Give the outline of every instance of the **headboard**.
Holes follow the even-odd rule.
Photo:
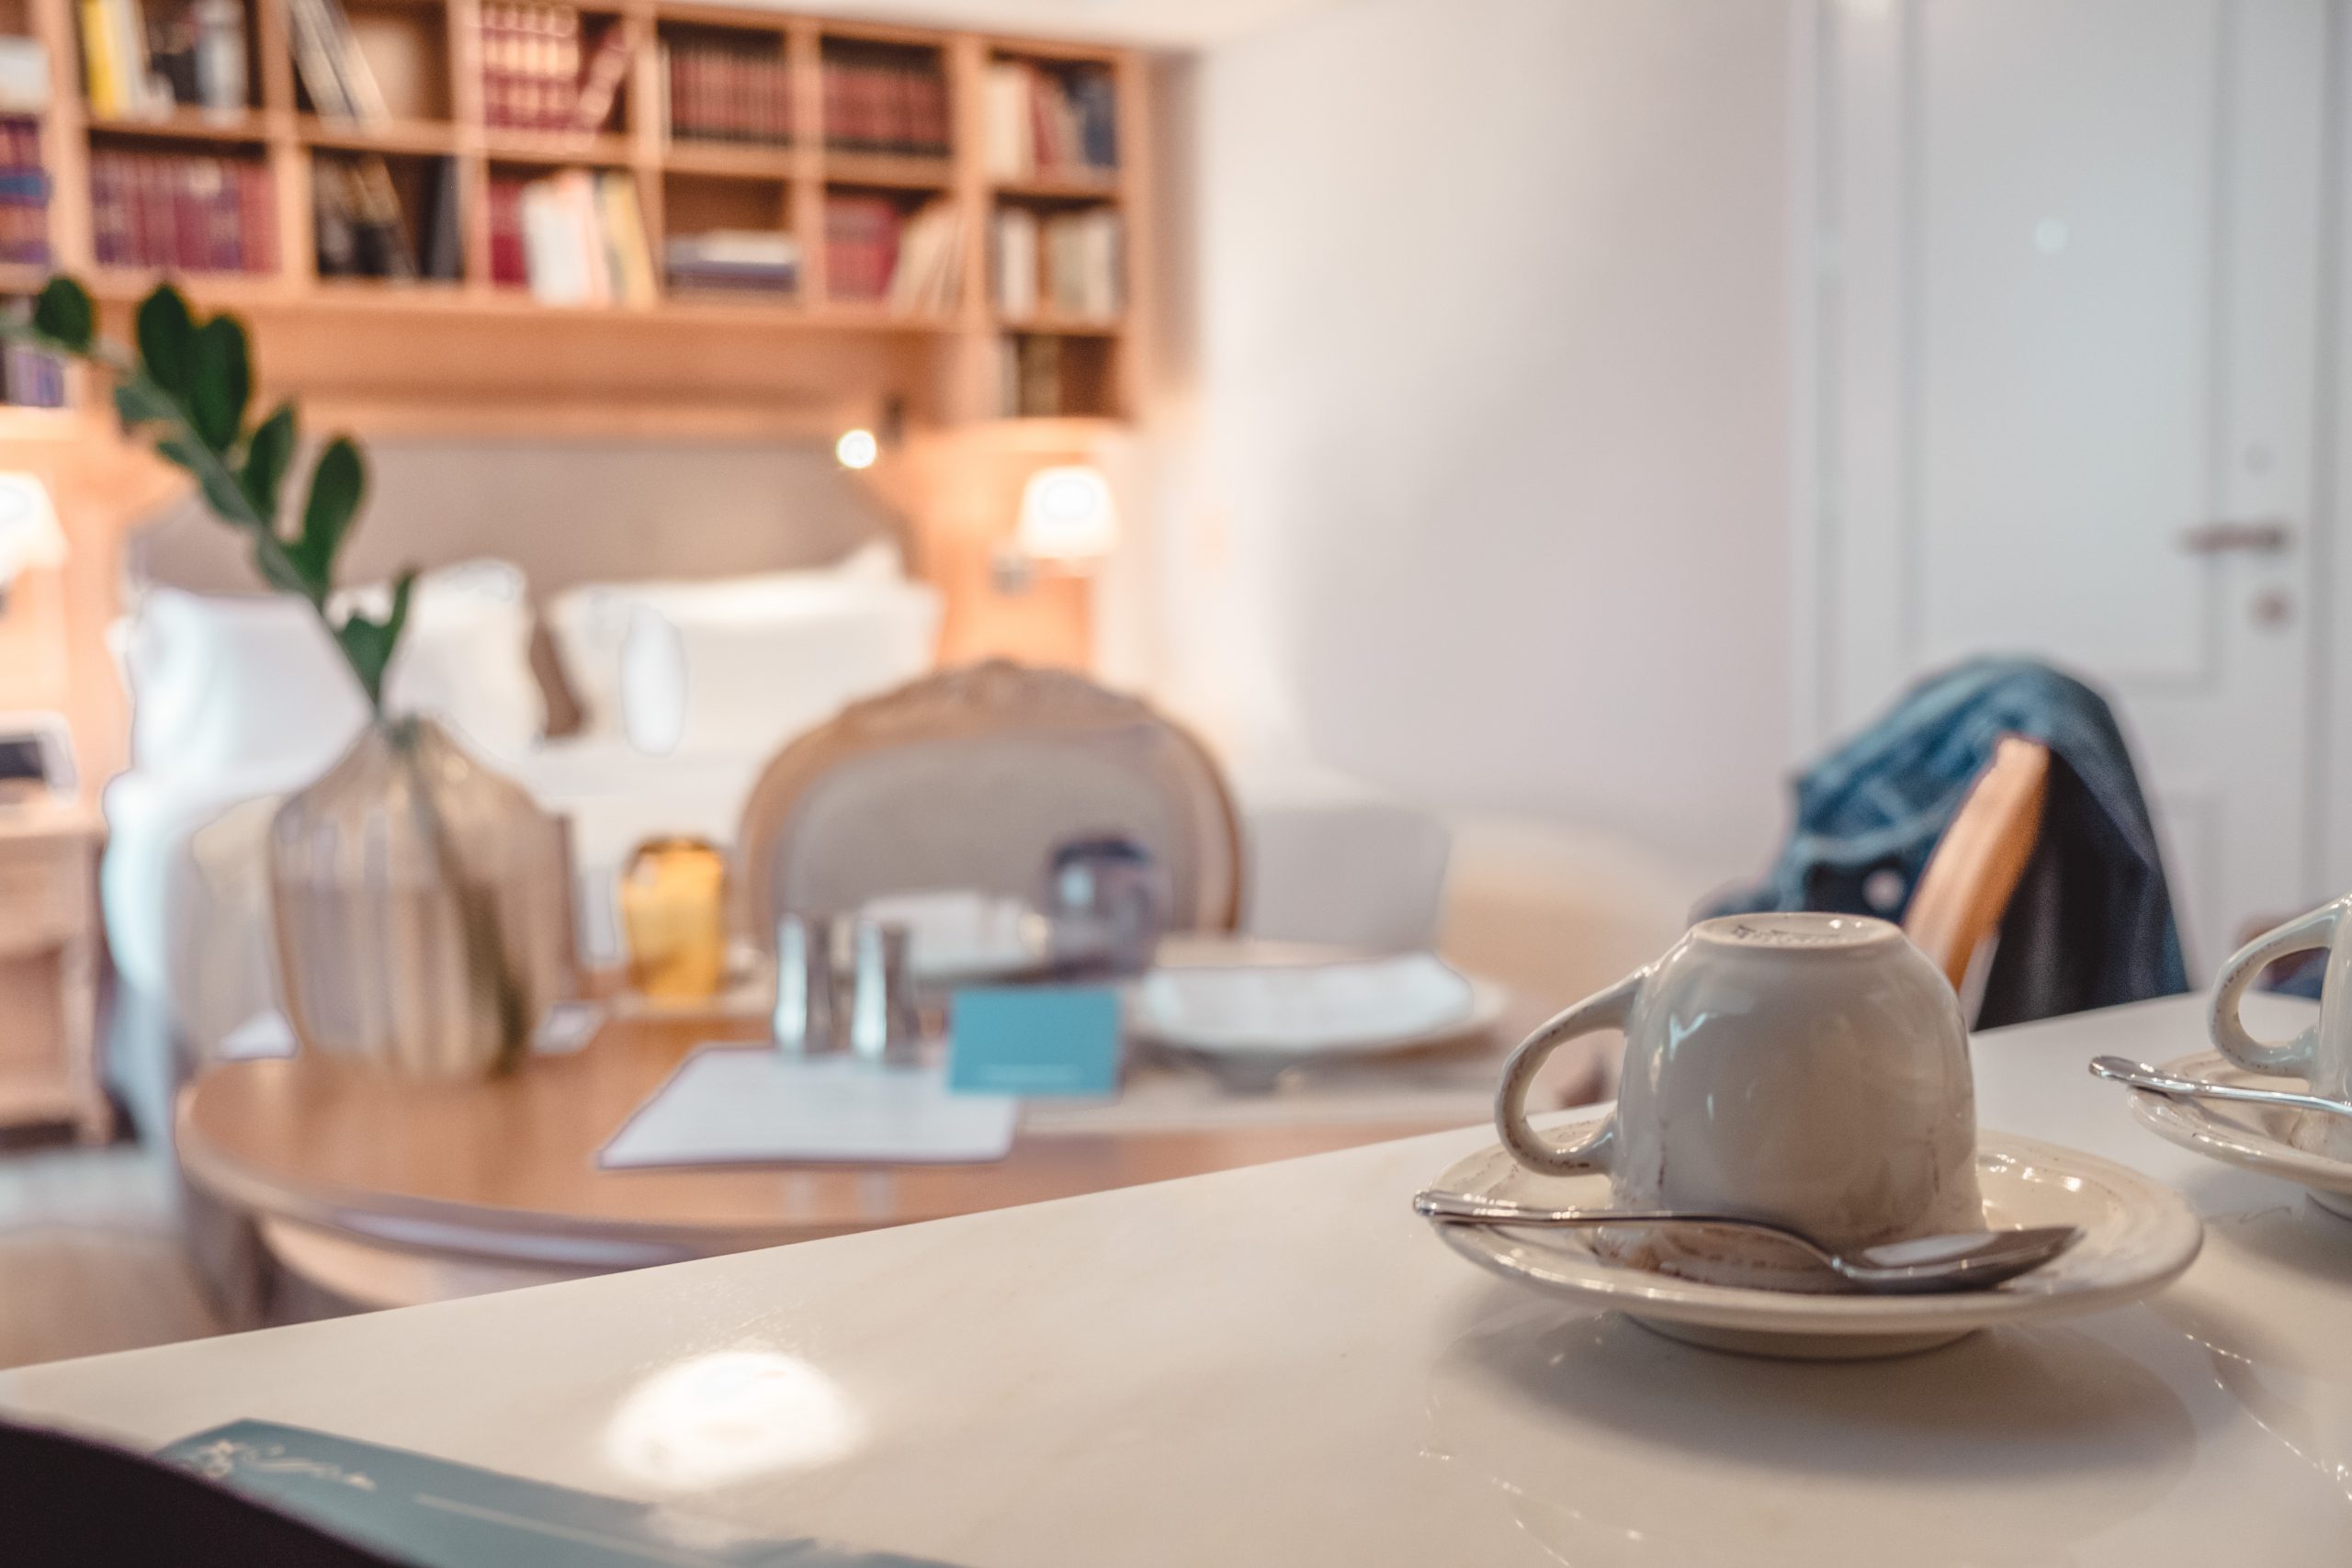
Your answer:
[[[462,441],[378,438],[368,441],[369,495],[339,576],[347,583],[381,581],[405,564],[427,568],[485,556],[511,560],[522,569],[539,601],[583,581],[717,577],[829,562],[872,538],[899,536],[899,523],[839,468],[822,445],[650,442]],[[202,592],[253,592],[261,587],[242,541],[190,501],[133,533],[126,569],[132,587],[159,582]]]

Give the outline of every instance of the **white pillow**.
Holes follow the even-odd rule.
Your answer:
[[[426,713],[440,718],[492,762],[517,757],[544,733],[546,720],[545,697],[530,664],[533,615],[521,570],[504,561],[476,560],[437,570],[421,576],[413,593],[406,630],[387,679],[387,703],[393,713]],[[390,592],[381,586],[363,592],[372,614],[381,615]]]
[[[663,609],[639,604],[624,640],[618,690],[623,729],[632,746],[648,754],[767,754],[827,720],[850,702],[896,687],[930,669],[940,619],[939,597],[929,586],[903,583],[854,585],[813,603],[773,596],[764,603]]]
[[[662,580],[583,584],[559,593],[547,606],[547,620],[567,678],[583,711],[581,736],[618,739],[628,732],[621,678],[625,649],[640,623],[640,612],[650,610],[662,621],[684,625],[713,615],[785,613],[816,607],[876,586],[889,587],[905,581],[897,545],[884,539],[869,543],[826,568],[741,575],[708,581]]]
[[[127,639],[125,661],[132,700],[132,756],[135,766],[198,781],[245,771],[296,784],[322,772],[346,747],[367,720],[366,702],[310,606],[284,595],[212,596],[158,586],[143,594]]]
[[[287,595],[215,596],[158,586],[143,594],[127,639],[124,660],[132,696],[133,763],[197,780],[245,773],[297,785],[320,773],[340,755],[368,719],[365,701],[344,660],[309,606]],[[427,713],[442,718],[492,758],[514,755],[544,728],[543,699],[529,666],[530,613],[519,571],[502,562],[475,562],[424,574],[413,594],[408,628],[387,683],[392,711]],[[350,592],[338,602],[381,615],[390,592],[380,585]]]

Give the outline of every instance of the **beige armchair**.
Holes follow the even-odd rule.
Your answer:
[[[1188,732],[1142,701],[1107,691],[1076,675],[995,660],[932,676],[850,707],[831,722],[790,743],[764,770],[749,796],[739,836],[738,921],[763,949],[772,943],[775,916],[785,909],[839,914],[884,893],[947,888],[1035,897],[1054,848],[1078,836],[1113,833],[1146,849],[1169,876],[1171,929],[1225,931],[1235,925],[1243,875],[1237,821],[1226,784],[1214,760]]]

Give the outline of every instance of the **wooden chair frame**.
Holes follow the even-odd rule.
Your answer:
[[[1981,771],[1923,872],[1904,922],[1906,934],[1935,962],[1957,991],[1962,987],[1976,952],[1999,926],[2038,842],[2052,755],[2043,744],[2013,734],[2001,739],[1992,761]]]
[[[1154,727],[1176,741],[1181,786],[1195,791],[1208,805],[1212,840],[1195,847],[1204,869],[1222,857],[1222,887],[1212,871],[1204,875],[1201,902],[1179,914],[1178,929],[1233,930],[1238,921],[1245,871],[1238,817],[1221,770],[1209,751],[1190,731],[1140,699],[1111,692],[1077,674],[993,660],[923,678],[891,692],[851,705],[830,722],[791,742],[768,764],[750,794],[737,835],[736,924],[764,953],[772,949],[775,857],[808,793],[820,778],[854,760],[908,746],[1011,734],[1069,737]]]

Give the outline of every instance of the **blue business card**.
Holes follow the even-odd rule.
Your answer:
[[[1109,1097],[1118,1090],[1121,1051],[1121,1004],[1117,991],[1102,987],[1023,986],[957,990],[952,998],[949,1030],[948,1087],[951,1092],[1007,1094],[1028,1097]]]

